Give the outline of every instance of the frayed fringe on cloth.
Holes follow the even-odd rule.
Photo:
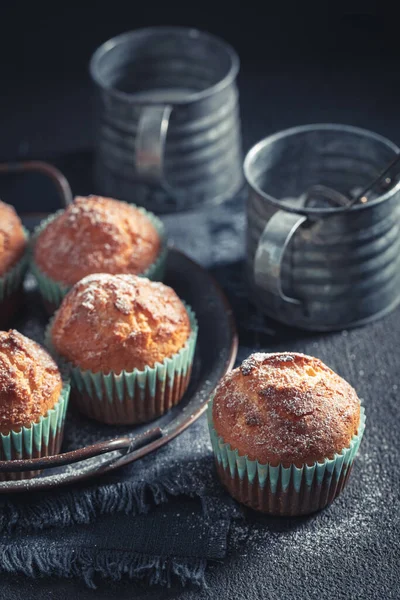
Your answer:
[[[199,486],[199,481],[186,475],[172,479],[165,478],[156,482],[125,482],[69,492],[62,490],[52,494],[39,493],[32,499],[27,502],[25,498],[0,501],[0,533],[10,533],[21,530],[38,530],[55,526],[62,527],[81,524],[88,524],[100,515],[123,513],[133,515],[145,513],[153,506],[166,502],[169,496],[175,496],[183,494],[191,496],[202,496],[204,486]]]
[[[119,513],[130,515],[145,514],[155,505],[166,503],[171,496],[185,495],[200,498],[204,516],[209,519],[224,518],[229,520],[239,516],[240,511],[231,499],[220,500],[216,497],[205,495],[205,487],[196,478],[184,474],[169,478],[164,478],[154,482],[124,482],[68,492],[63,489],[51,494],[39,493],[27,501],[26,497],[0,500],[0,532],[9,534],[24,530],[37,531],[52,527],[62,527],[87,524],[94,521],[98,516]]]
[[[2,550],[2,570],[6,572],[17,573],[32,577],[56,576],[66,578],[77,577],[82,578],[89,587],[96,588],[95,578],[106,578],[118,581],[125,577],[145,580],[149,583],[169,586],[175,577],[184,585],[190,583],[200,586],[205,585],[204,577],[206,565],[206,560],[156,557],[120,552],[116,558],[115,551],[98,550],[95,555],[86,549],[54,548],[35,548],[10,546]]]

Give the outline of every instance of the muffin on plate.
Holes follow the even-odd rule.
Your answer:
[[[66,296],[49,326],[46,336],[47,344],[58,360],[66,362],[71,376],[72,397],[80,410],[91,418],[111,424],[131,424],[148,421],[159,416],[181,400],[190,378],[197,335],[197,325],[195,317],[190,308],[185,306],[172,289],[166,285],[133,275],[94,274],[86,277],[76,284]]]
[[[27,235],[17,214],[13,207],[1,201],[0,202],[0,327],[4,327],[8,325],[11,318],[14,314],[19,306],[22,299],[22,285],[28,262],[26,254],[27,242]]]
[[[0,460],[30,459],[57,454],[61,446],[64,422],[69,396],[69,384],[63,381],[57,365],[48,353],[38,344],[14,330],[0,331]],[[19,479],[31,477],[39,472],[15,473],[0,474],[0,479]]]
[[[365,415],[355,390],[345,381],[318,359],[297,353],[255,353],[245,360],[240,367],[227,374],[217,388],[209,407],[209,429],[219,477],[234,498],[256,510],[277,515],[303,515],[322,509],[334,500],[346,483],[365,428]]]
[[[87,275],[98,273],[142,275],[155,280],[162,280],[167,250],[163,225],[159,219],[150,213],[131,204],[108,198],[91,196],[87,197],[76,197],[73,203],[64,210],[60,211],[42,223],[34,233],[33,245],[32,269],[37,279],[40,292],[50,313],[56,309],[69,289],[76,283]]]

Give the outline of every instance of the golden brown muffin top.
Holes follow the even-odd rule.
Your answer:
[[[0,276],[4,275],[8,270],[16,264],[23,254],[27,243],[21,221],[13,207],[1,201],[0,202]]]
[[[123,370],[130,372],[136,369],[142,370],[147,366],[151,367],[178,352],[185,344],[191,332],[189,317],[185,308],[173,289],[161,283],[151,281],[145,278],[132,275],[124,275],[95,274],[85,278],[76,284],[65,297],[55,317],[52,328],[52,340],[55,350],[64,358],[84,370],[119,373]]]
[[[331,458],[349,445],[352,438],[357,432],[360,419],[360,402],[354,389],[345,381],[318,359],[297,353],[277,353],[273,354],[255,353],[245,360],[240,367],[227,374],[216,390],[213,405],[213,420],[216,432],[241,455],[247,455],[250,459],[276,466],[281,462],[286,467],[293,463],[298,467]]]
[[[35,244],[34,257],[39,268],[51,278],[70,287],[87,275],[100,272],[113,274],[124,273],[140,274],[144,272],[158,257],[161,247],[161,240],[155,227],[146,215],[136,208],[124,202],[96,196],[76,197],[73,203],[51,221],[39,235]]]
[[[53,407],[59,399],[62,388],[62,379],[56,364],[50,356],[41,346],[14,330],[0,332],[0,433],[7,434],[12,430],[17,431],[23,426],[28,427]]]

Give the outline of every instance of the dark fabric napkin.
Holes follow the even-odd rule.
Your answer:
[[[227,548],[227,537],[231,518],[237,513],[236,507],[225,498],[219,498],[219,492],[206,484],[211,472],[211,459],[205,443],[200,453],[208,460],[198,459],[198,464],[187,465],[185,470],[179,468],[171,455],[180,453],[178,447],[165,452],[162,461],[153,456],[158,463],[157,469],[152,469],[149,460],[123,470],[112,479],[99,480],[92,485],[49,493],[37,493],[28,498],[23,496],[2,501],[0,522],[1,542],[0,571],[16,572],[35,577],[49,575],[66,577],[80,576],[92,587],[100,576],[119,580],[123,575],[147,579],[153,583],[169,584],[175,575],[182,582],[203,583],[207,561],[224,559]],[[189,449],[195,435],[205,439],[207,434],[204,418],[182,442]],[[199,474],[192,474],[193,469],[199,469]]]
[[[169,584],[174,576],[183,582],[203,583],[205,568],[209,560],[222,560],[226,554],[229,529],[232,520],[240,515],[237,505],[223,492],[215,476],[206,420],[204,416],[176,439],[155,453],[121,470],[89,483],[53,491],[0,497],[0,571],[22,573],[31,576],[59,575],[63,577],[80,576],[92,587],[100,577],[119,579],[123,576],[148,579],[153,583]],[[244,214],[242,196],[222,207],[166,217],[165,221],[173,243],[209,269],[217,269],[225,264],[241,260],[243,253]],[[64,447],[70,449],[85,443],[85,432],[76,416],[76,429],[69,428]],[[33,327],[27,334],[40,340],[42,334]],[[238,293],[237,277],[235,273],[232,294]]]
[[[400,513],[398,509],[400,482],[400,449],[398,427],[400,413],[398,341],[400,333],[399,309],[366,327],[326,334],[310,333],[287,328],[263,318],[248,298],[243,276],[243,238],[245,223],[242,200],[226,206],[194,214],[168,217],[166,222],[175,243],[209,268],[226,290],[234,309],[240,336],[239,361],[253,351],[298,351],[317,356],[355,386],[366,407],[367,427],[347,489],[329,508],[308,518],[276,519],[240,509],[223,491],[215,475],[205,417],[200,419],[181,435],[155,453],[132,465],[88,484],[30,496],[0,497],[0,575],[24,573],[36,577],[54,574],[64,577],[81,577],[90,585],[98,584],[102,579],[141,578],[166,584],[173,580],[210,585],[209,589],[182,592],[186,597],[217,598],[395,598],[399,598]],[[66,440],[67,447],[75,442],[71,431]],[[85,430],[75,428],[84,440]],[[0,599],[4,592],[0,581]],[[123,583],[112,588],[122,589]]]

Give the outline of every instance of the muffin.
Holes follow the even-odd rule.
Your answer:
[[[32,268],[38,282],[40,291],[50,314],[60,305],[63,297],[72,286],[87,275],[98,273],[143,275],[151,279],[162,279],[166,255],[166,242],[161,221],[143,209],[117,200],[95,196],[76,197],[73,203],[64,210],[57,213],[41,224],[34,234]]]
[[[24,277],[27,267],[26,249],[27,245],[27,237],[20,220],[13,207],[0,201],[0,327],[6,327],[22,301],[22,286]]]
[[[69,384],[63,382],[59,369],[53,359],[41,346],[14,330],[0,331],[0,460],[31,459],[55,454],[59,452],[61,446],[65,414],[68,402]],[[30,478],[39,472],[15,473],[0,474],[0,480]]]
[[[46,338],[56,357],[68,364],[71,377],[72,397],[80,410],[91,418],[111,424],[133,424],[148,421],[159,416],[180,401],[189,383],[197,334],[196,320],[191,310],[183,304],[174,291],[166,285],[133,275],[94,274],[86,277],[76,284],[66,296],[49,327]]]
[[[240,367],[227,374],[217,388],[209,408],[209,427],[218,474],[225,486],[234,498],[256,510],[277,515],[304,515],[324,508],[341,492],[348,479],[365,427],[364,411],[354,389],[345,381],[318,359],[297,353],[257,353],[244,360]]]

